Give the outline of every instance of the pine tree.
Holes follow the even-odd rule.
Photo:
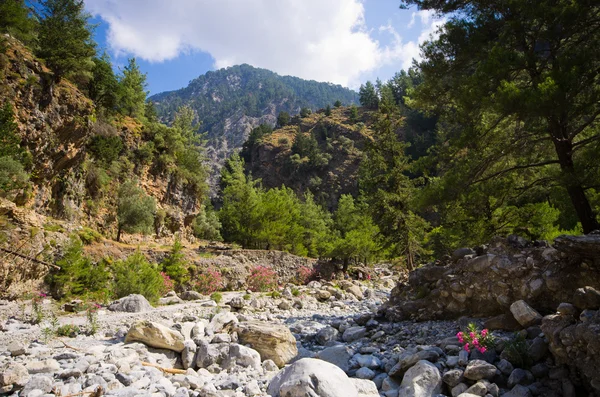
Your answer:
[[[39,30],[39,39],[40,47],[38,54],[53,71],[57,82],[64,77],[78,78],[82,76],[89,78],[94,65],[92,58],[96,52],[91,29],[89,23],[90,15],[85,12],[83,0],[42,0],[41,18]]]
[[[87,86],[88,94],[90,98],[95,102],[96,106],[103,108],[110,113],[116,110],[117,101],[118,81],[113,71],[110,59],[107,53],[105,51],[101,57],[94,57],[93,61],[94,65],[92,72],[92,77]]]
[[[331,107],[330,105],[326,105],[328,106],[326,107],[324,112],[325,116],[329,117],[331,114]]]
[[[379,98],[376,91],[375,86],[368,80],[367,83],[360,86],[359,93],[359,98],[361,105],[366,108],[374,110],[378,108],[379,102]]]
[[[121,72],[119,77],[118,106],[119,112],[124,115],[137,118],[143,118],[145,113],[145,106],[147,94],[146,87],[146,74],[142,73],[137,63],[135,58],[130,58],[127,65]]]
[[[340,108],[342,106],[342,102],[340,100],[336,100],[334,104],[335,109],[336,108]]]
[[[154,198],[147,195],[134,181],[127,181],[121,185],[118,194],[117,223],[118,221],[117,241],[120,241],[122,231],[129,233],[140,233],[147,234],[151,233],[154,225],[154,216],[156,212],[156,204]]]
[[[35,32],[36,24],[33,18],[30,17],[30,12],[26,5],[24,0],[0,0],[0,33],[7,33],[29,45],[35,41],[36,34]]]
[[[290,116],[288,112],[282,111],[281,111],[278,116],[277,119],[277,124],[279,127],[283,127],[289,124],[290,122]]]

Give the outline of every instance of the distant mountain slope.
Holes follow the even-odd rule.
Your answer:
[[[183,105],[190,105],[196,110],[203,123],[203,129],[207,134],[209,148],[208,153],[215,169],[219,168],[223,161],[236,149],[240,148],[247,138],[250,130],[263,122],[274,126],[279,112],[286,111],[293,115],[297,114],[303,106],[314,110],[331,105],[338,100],[347,106],[358,102],[358,93],[338,85],[304,80],[296,77],[280,76],[273,72],[245,64],[207,73],[190,82],[186,88],[154,95],[148,99],[155,103],[160,119],[169,122],[178,108]]]

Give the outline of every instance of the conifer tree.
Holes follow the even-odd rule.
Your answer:
[[[368,80],[367,83],[360,86],[359,93],[359,98],[361,105],[366,108],[374,110],[378,108],[379,103],[379,99],[374,85]]]
[[[30,16],[30,12],[26,5],[24,0],[0,0],[0,33],[7,33],[27,44],[32,44],[35,39],[35,29],[36,25],[34,20]]]
[[[134,181],[125,181],[119,190],[118,197],[117,222],[118,222],[117,241],[120,241],[122,231],[129,233],[140,233],[147,234],[151,233],[154,225],[154,216],[156,212],[156,204],[154,198],[147,195]]]
[[[92,71],[92,78],[89,82],[87,88],[89,97],[94,101],[96,105],[110,112],[116,111],[117,100],[118,82],[111,65],[110,58],[105,51],[100,57],[94,57],[93,60],[94,65]]]
[[[119,92],[118,107],[120,112],[124,115],[132,117],[143,118],[145,113],[145,106],[147,94],[145,90],[147,85],[146,80],[146,74],[141,72],[135,58],[129,58],[127,66],[123,69],[119,78]]]

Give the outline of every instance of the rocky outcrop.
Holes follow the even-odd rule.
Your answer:
[[[296,344],[296,340],[288,328],[284,326],[256,321],[246,321],[238,324],[235,329],[239,336],[241,342],[249,345],[260,353],[262,360],[271,359],[277,366],[282,367],[298,355],[298,350]]]
[[[507,239],[496,238],[488,246],[478,247],[476,255],[465,249],[460,255],[423,266],[410,273],[408,281],[399,283],[392,292],[390,300],[382,307],[382,312],[391,320],[416,319],[420,320],[431,319],[456,318],[463,316],[482,317],[511,314],[511,305],[517,301],[523,301],[543,314],[553,312],[559,303],[572,301],[576,289],[589,286],[600,289],[600,273],[592,260],[573,255],[559,250],[543,242],[530,243],[514,236]],[[529,321],[536,321],[540,318],[530,312],[533,317],[529,318],[524,325],[530,325]],[[515,310],[525,307],[519,303]],[[590,237],[579,237],[587,241]]]

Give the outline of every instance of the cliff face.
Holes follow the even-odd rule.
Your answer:
[[[249,143],[242,153],[245,160],[247,170],[255,178],[261,180],[264,187],[271,188],[285,185],[300,194],[310,190],[320,202],[330,209],[336,208],[338,199],[343,194],[358,195],[358,180],[359,168],[366,142],[372,139],[372,114],[361,109],[357,121],[350,121],[350,108],[332,109],[330,116],[326,116],[323,112],[314,113],[300,120],[299,125],[292,125],[281,128],[253,143]],[[299,130],[302,134],[302,139],[308,141],[307,146],[316,145],[315,149],[309,151],[295,144]]]

